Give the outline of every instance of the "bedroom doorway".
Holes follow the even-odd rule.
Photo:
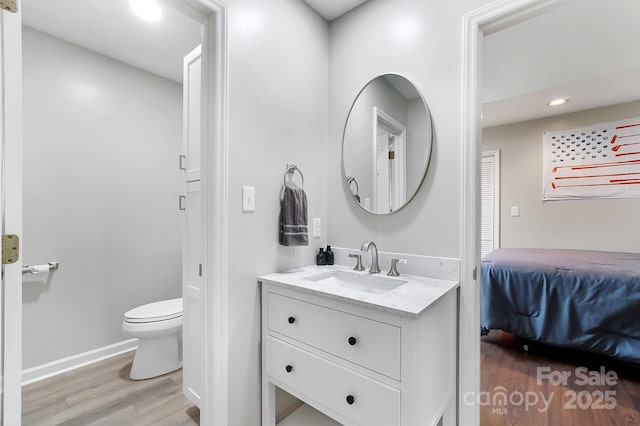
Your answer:
[[[486,38],[521,24],[525,25],[538,22],[537,18],[579,6],[587,7],[593,2],[580,2],[535,0],[500,2],[465,16],[465,44],[464,113],[463,117],[464,133],[464,155],[463,170],[465,171],[463,197],[463,222],[465,226],[463,233],[463,272],[479,272],[480,262],[482,250],[481,212],[483,207],[482,200],[482,149],[501,149],[496,145],[484,145],[482,141],[482,128],[486,123],[488,114],[481,109],[486,101],[484,83],[481,79],[483,63],[487,58],[489,47]],[[563,205],[556,202],[543,204],[540,189],[542,179],[538,178],[542,168],[539,159],[539,153],[528,150],[518,149],[523,157],[534,158],[527,170],[520,164],[519,171],[523,174],[529,174],[528,190],[535,193],[535,204],[529,200],[527,205],[514,202],[507,197],[503,199],[505,205],[502,209],[504,222],[516,224],[523,230],[521,234],[543,238],[541,230],[532,226],[530,221],[526,226],[523,217],[509,217],[509,206],[521,206],[523,215],[529,215],[532,220],[542,220],[536,209],[558,210]],[[461,304],[464,308],[465,297],[474,307],[474,321],[479,312],[480,278],[477,278],[473,286],[463,282],[461,286]],[[464,364],[477,359],[463,352],[465,348],[469,348],[476,343],[474,339],[473,344],[460,342],[461,353],[460,358],[461,389],[471,382],[464,377]],[[506,165],[513,152],[502,151],[505,169],[503,171],[503,191],[507,191],[506,186],[516,186],[512,179],[507,174]],[[521,137],[523,126],[514,124],[514,133],[503,132],[502,124],[495,123],[491,126],[501,126],[500,134],[505,140],[509,138],[513,141]],[[502,59],[498,66],[512,67],[515,62],[507,49],[499,52]],[[534,67],[539,64],[533,58],[529,72],[525,74],[511,70],[522,81],[537,72],[545,74]],[[547,237],[558,247],[564,243],[564,233],[556,231]],[[626,7],[627,15],[637,16],[637,9],[631,9],[630,3],[623,0],[613,2],[618,7]],[[585,23],[584,14],[573,14],[574,18],[580,18],[585,32],[594,33],[598,30]],[[613,50],[621,46],[601,36],[598,45],[605,45]],[[465,334],[472,321],[465,321],[461,312],[461,339],[465,339]],[[473,328],[469,328],[467,338],[477,339],[477,329],[475,323]],[[540,109],[549,111],[553,109],[546,104],[551,100],[545,97]],[[539,131],[534,149],[540,150],[542,131]],[[615,90],[601,86],[601,96],[608,95]],[[569,125],[565,122],[563,127],[544,129],[550,131],[578,127]],[[517,240],[512,237],[504,247],[516,247]],[[594,123],[609,121],[609,117],[601,118],[591,122]],[[529,121],[532,117],[523,117],[511,122]],[[507,234],[506,228],[502,230],[502,241],[506,242]],[[574,74],[570,74],[570,79],[576,82],[581,79]],[[579,100],[577,95],[568,106],[576,105]],[[466,408],[461,399],[461,413],[463,417]],[[475,408],[468,408],[469,415],[476,415]],[[539,245],[530,239],[528,243],[531,248]],[[540,116],[535,118],[538,123],[547,123]],[[570,55],[581,56],[572,47]],[[573,247],[578,248],[589,249],[589,247],[574,247],[580,244],[573,240]],[[542,28],[552,28],[552,26],[538,28],[538,36],[542,32]],[[564,204],[580,204],[581,202],[572,201]],[[501,83],[507,85],[511,83],[503,79]],[[484,112],[484,121],[481,121],[481,112]],[[519,190],[524,191],[523,185],[519,185]],[[609,4],[606,11],[615,6]],[[582,202],[583,210],[587,203]],[[474,418],[476,425],[480,421]],[[604,19],[601,26],[606,26]],[[564,114],[559,111],[554,115]],[[562,50],[560,46],[552,47]],[[534,41],[540,42],[537,36]],[[558,217],[566,217],[559,213]],[[519,168],[512,165],[511,168]],[[611,233],[618,235],[622,233]]]
[[[532,18],[538,14],[570,2],[570,0],[504,0],[466,14],[463,18],[463,36],[464,44],[462,118],[462,157],[461,243],[462,251],[459,318],[458,401],[459,424],[480,424],[480,405],[467,403],[465,396],[478,394],[480,390],[480,301],[479,271],[481,258],[481,143],[482,82],[481,78],[482,62],[482,46],[484,36]]]

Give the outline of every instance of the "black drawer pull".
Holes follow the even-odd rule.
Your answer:
[[[286,365],[285,369],[287,373],[291,373],[293,369],[293,366],[291,365]]]
[[[295,318],[293,316],[289,316],[291,317],[288,317],[288,322],[289,324],[293,324],[295,322]]]
[[[349,395],[346,397],[346,401],[349,405],[353,405],[355,401],[355,397],[353,395]]]
[[[349,345],[354,346],[356,345],[357,341],[355,337],[352,336],[348,338],[348,341]]]

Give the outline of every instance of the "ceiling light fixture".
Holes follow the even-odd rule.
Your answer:
[[[546,105],[551,106],[557,106],[565,104],[568,102],[569,102],[569,98],[559,98],[551,101]]]
[[[152,0],[129,0],[130,7],[137,16],[146,21],[151,22],[155,22],[159,20],[162,16],[162,11],[160,7],[156,1]]]

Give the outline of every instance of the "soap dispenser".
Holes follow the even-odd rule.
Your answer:
[[[327,263],[327,253],[325,253],[323,248],[321,248],[320,247],[319,252],[316,257],[316,265],[320,265],[319,266],[328,264]]]
[[[326,265],[334,265],[334,254],[331,249],[331,245],[327,245],[326,254],[325,252],[326,258]]]

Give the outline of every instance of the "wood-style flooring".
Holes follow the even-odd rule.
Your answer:
[[[23,387],[22,396],[22,425],[51,426],[55,425],[74,426],[100,425],[111,426],[129,425],[133,426],[158,425],[174,426],[181,425],[199,425],[199,410],[184,397],[182,391],[182,369],[150,380],[133,381],[128,378],[134,352],[129,352],[106,360]]]
[[[620,362],[608,357],[594,355],[586,352],[555,348],[531,342],[500,331],[492,331],[481,340],[481,392],[480,401],[482,426],[522,425],[527,426],[621,426],[640,425],[640,367]],[[601,373],[601,367],[605,367],[605,372],[613,371],[618,375],[617,380],[609,373],[608,383],[602,384],[603,377],[594,373]],[[507,403],[503,404],[504,399],[500,398],[501,393],[507,395]],[[586,367],[588,371],[576,369]],[[546,377],[545,371],[551,375]],[[546,404],[543,399],[550,402]]]
[[[479,396],[482,426],[506,426],[511,425],[534,426],[623,426],[640,425],[640,367],[619,362],[613,359],[583,352],[556,348],[530,342],[500,331],[493,331],[481,340],[481,392]],[[199,411],[182,395],[182,370],[145,381],[130,381],[128,375],[133,357],[131,352],[23,387],[22,425],[71,426],[104,425],[156,426],[199,425]],[[609,377],[610,384],[579,384],[583,376],[596,380],[595,372],[600,372],[601,367],[616,373],[617,381]],[[570,374],[563,383],[557,384],[546,378],[539,380],[540,369],[545,369],[556,380],[560,374]],[[576,371],[577,367],[586,367],[588,371]],[[506,404],[501,396],[506,395]]]

